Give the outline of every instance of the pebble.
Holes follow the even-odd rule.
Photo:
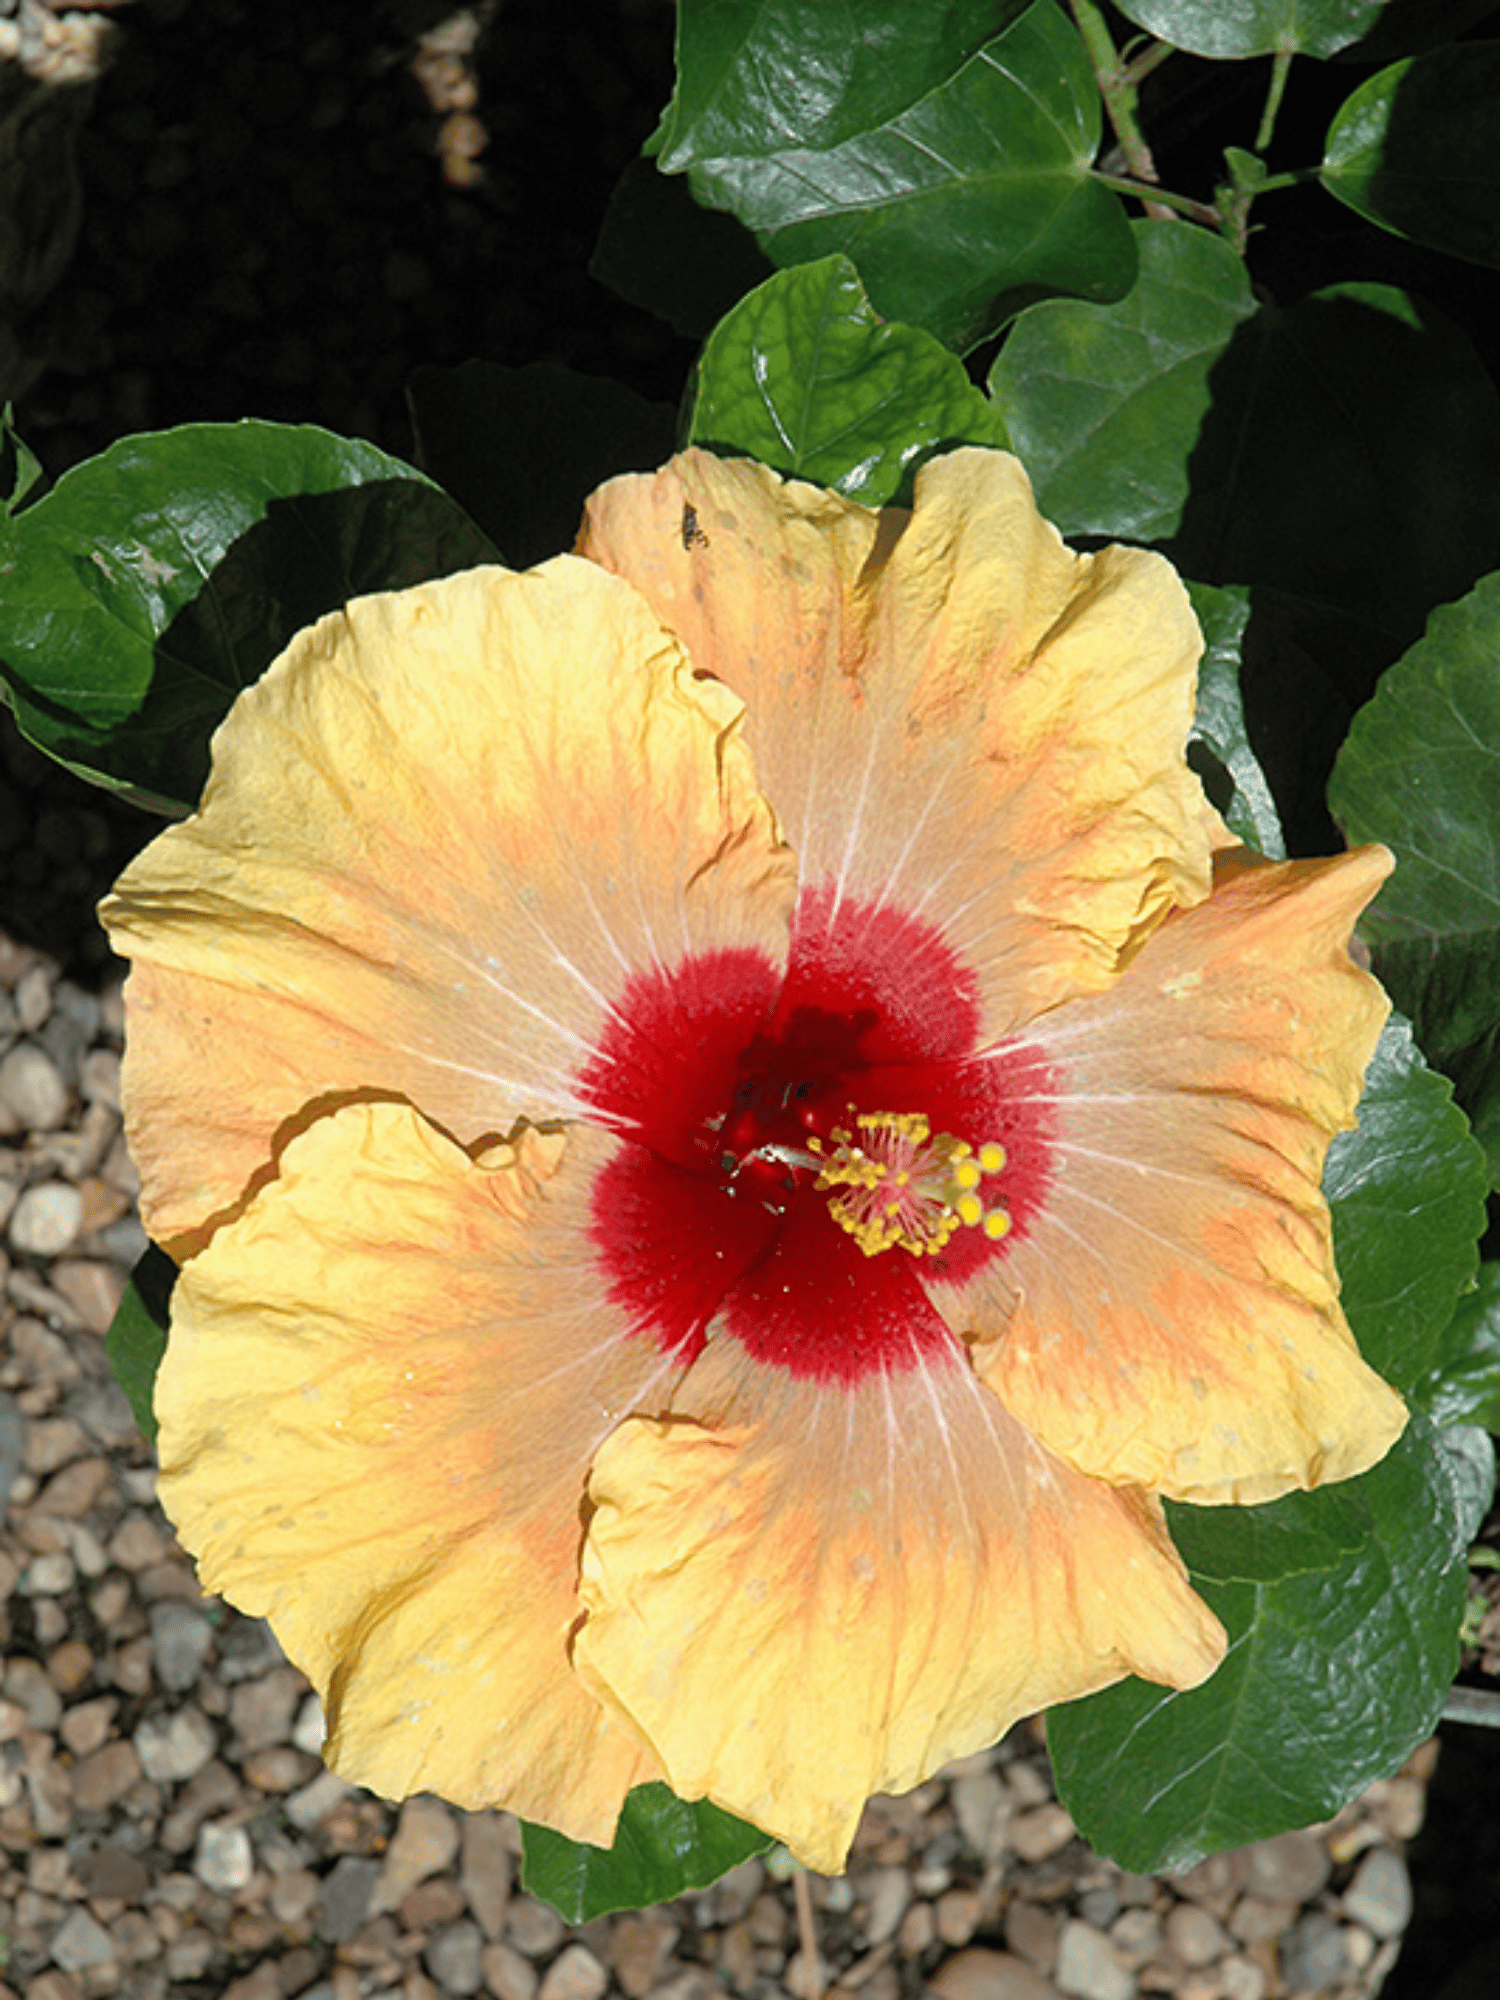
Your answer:
[[[1300,1989],[1317,1989],[1334,1984],[1352,1970],[1343,1932],[1333,1920],[1321,1911],[1309,1911],[1296,1921],[1282,1940],[1280,1951],[1281,1974],[1286,1986],[1294,1992]]]
[[[1167,1915],[1164,1931],[1167,1944],[1188,1967],[1207,1966],[1232,1951],[1232,1939],[1205,1909],[1191,1903],[1180,1903]]]
[[[1075,1828],[1070,1816],[1061,1804],[1051,1803],[1023,1813],[1012,1822],[1009,1831],[1010,1844],[1023,1861],[1034,1864],[1059,1852],[1073,1837]]]
[[[895,1936],[911,1900],[912,1890],[909,1875],[904,1868],[889,1866],[874,1870],[865,1880],[863,1888],[867,1911],[866,1938],[872,1946]]]
[[[481,1958],[483,1983],[498,2000],[535,2000],[539,1983],[538,1974],[528,1959],[508,1945],[497,1941],[485,1946]]]
[[[1135,1977],[1117,1955],[1108,1937],[1080,1919],[1073,1918],[1064,1922],[1059,1938],[1055,1982],[1060,1991],[1081,2000],[1132,2000],[1137,1990]]]
[[[532,1958],[544,1957],[555,1951],[561,1942],[564,1928],[561,1917],[550,1906],[531,1896],[522,1896],[511,1901],[507,1919],[507,1930],[510,1941],[525,1955]]]
[[[381,1864],[374,1859],[347,1854],[340,1857],[322,1884],[317,1927],[319,1934],[338,1944],[353,1939],[365,1922],[367,1914],[374,1914],[373,1901],[377,1884],[382,1872]]]
[[[601,2000],[609,1984],[609,1973],[585,1944],[575,1942],[566,1946],[546,1971],[541,1983],[539,2000]]]
[[[78,1761],[72,1773],[74,1800],[80,1811],[104,1812],[127,1794],[143,1775],[138,1756],[132,1744],[125,1741],[114,1741]]]
[[[615,1930],[610,1957],[615,1978],[631,2000],[640,2000],[651,1991],[678,1935],[677,1926],[654,1913],[622,1915]],[[754,1976],[752,1960],[749,1970],[752,1981]]]
[[[1412,1909],[1412,1889],[1406,1864],[1391,1848],[1378,1847],[1371,1850],[1360,1864],[1343,1898],[1344,1913],[1382,1940],[1399,1936],[1406,1928]]]
[[[484,1982],[483,1964],[484,1938],[476,1923],[464,1920],[446,1926],[430,1939],[423,1954],[428,1970],[440,1988],[451,1994],[466,1996],[477,1993]]]
[[[417,1884],[448,1869],[458,1852],[461,1833],[451,1811],[436,1798],[417,1796],[404,1802],[370,1904],[372,1915],[398,1907]]]
[[[217,1748],[217,1731],[208,1716],[196,1705],[186,1705],[176,1710],[144,1719],[131,1738],[146,1777],[159,1782],[183,1782],[194,1776],[210,1762]]]
[[[169,1599],[151,1605],[149,1621],[157,1677],[163,1687],[174,1692],[182,1692],[194,1687],[213,1648],[213,1629],[200,1610],[185,1601]]]
[[[488,1940],[498,1940],[504,1931],[511,1890],[513,1864],[507,1822],[495,1812],[473,1812],[463,1820],[461,1839],[460,1880],[471,1910]]]
[[[10,1111],[23,1129],[34,1131],[53,1131],[63,1126],[68,1118],[70,1098],[67,1086],[53,1061],[43,1049],[32,1043],[23,1042],[11,1049],[0,1061],[0,1104]]]
[[[223,1893],[232,1893],[247,1886],[254,1872],[254,1858],[249,1834],[242,1825],[209,1822],[199,1829],[194,1857],[193,1872],[205,1887]]]
[[[67,1182],[45,1181],[28,1188],[21,1194],[11,1215],[8,1234],[12,1249],[22,1255],[43,1258],[55,1257],[68,1248],[77,1236],[82,1221],[83,1199],[78,1189]]]
[[[946,1961],[927,1981],[928,1990],[940,1996],[940,2000],[1056,2000],[1058,1989],[1031,1965],[1009,1953],[971,1946]]]
[[[1331,1872],[1331,1860],[1321,1842],[1311,1832],[1294,1831],[1245,1848],[1245,1886],[1250,1893],[1271,1900],[1283,1900],[1301,1904],[1309,1901],[1323,1890]]]
[[[965,1843],[973,1852],[983,1857],[989,1855],[992,1833],[1007,1797],[1006,1788],[992,1767],[964,1773],[950,1785],[950,1803]]]
[[[287,1817],[295,1827],[308,1831],[322,1824],[338,1805],[355,1795],[355,1789],[331,1771],[324,1770],[307,1785],[287,1798],[283,1807]]]
[[[52,1939],[50,1953],[53,1962],[65,1972],[74,1973],[111,1963],[115,1957],[115,1948],[108,1932],[82,1907],[74,1907]]]

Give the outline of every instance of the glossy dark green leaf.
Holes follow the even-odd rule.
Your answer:
[[[1355,1132],[1337,1135],[1329,1152],[1322,1185],[1332,1210],[1334,1243],[1345,1311],[1366,1360],[1397,1387],[1405,1390],[1424,1378],[1432,1364],[1436,1343],[1478,1267],[1478,1243],[1486,1222],[1487,1165],[1445,1078],[1427,1067],[1405,1021],[1395,1016],[1385,1029],[1366,1078]]]
[[[1372,700],[1356,716],[1329,783],[1329,806],[1352,840],[1384,840],[1399,864],[1364,922],[1378,946],[1378,967],[1401,1007],[1411,1013],[1424,1051],[1453,1077],[1500,1179],[1500,840],[1500,674],[1500,577],[1499,573],[1488,576],[1463,600],[1435,611],[1423,639],[1385,674]]]
[[[414,373],[407,392],[422,469],[457,500],[513,568],[525,568],[572,547],[586,498],[604,479],[622,472],[653,470],[673,453],[677,415],[670,406],[649,402],[621,384],[546,362],[513,367],[475,359],[454,368],[423,367]]]
[[[1460,1300],[1456,1311],[1439,1338],[1432,1367],[1412,1394],[1438,1425],[1474,1423],[1492,1432],[1500,1432],[1500,1260],[1481,1263],[1475,1289]]]
[[[883,505],[900,492],[913,466],[946,443],[1007,444],[1006,433],[991,404],[970,382],[962,364],[933,337],[917,328],[882,323],[870,308],[853,265],[837,256],[775,275],[739,304],[711,336],[700,359],[688,440],[756,458],[777,469],[839,490],[869,505]]]
[[[636,1787],[626,1798],[613,1847],[607,1850],[575,1842],[546,1828],[523,1823],[522,1886],[551,1905],[570,1923],[583,1923],[610,1912],[641,1907],[710,1885],[735,1865],[772,1845],[771,1837],[706,1801],[684,1802],[661,1783]]]
[[[1456,41],[1466,30],[1500,10],[1500,0],[1387,0],[1374,26],[1355,43],[1338,52],[1336,60],[1346,63],[1383,64],[1446,42]]]
[[[1324,1565],[1267,1582],[1194,1579],[1229,1631],[1229,1654],[1203,1687],[1182,1694],[1134,1679],[1048,1714],[1048,1739],[1062,1798],[1087,1841],[1131,1871],[1184,1870],[1205,1855],[1329,1817],[1374,1779],[1393,1772],[1434,1727],[1458,1661],[1458,1627],[1467,1590],[1467,1553],[1478,1493],[1472,1435],[1448,1443],[1423,1416],[1414,1414],[1406,1434],[1381,1464],[1359,1479],[1306,1497],[1309,1514],[1326,1501],[1363,1519],[1360,1546]]]
[[[1089,173],[1100,135],[1100,98],[1083,44],[1055,0],[1037,0],[1007,28],[903,109],[887,116],[888,92],[829,103],[810,124],[845,135],[824,147],[785,137],[778,107],[783,93],[796,105],[803,95],[795,73],[753,99],[741,98],[738,116],[710,121],[716,152],[667,148],[662,163],[686,162],[695,195],[706,206],[730,211],[751,229],[771,261],[782,267],[842,252],[854,259],[880,315],[924,327],[951,346],[965,350],[1023,306],[1052,293],[1107,299],[1122,296],[1135,277],[1135,251],[1122,206]],[[919,36],[925,78],[933,44]]]
[[[1210,373],[1238,326],[1257,310],[1245,265],[1222,237],[1178,222],[1145,221],[1130,225],[1139,251],[1140,276],[1126,297],[1109,306],[1057,300],[1033,306],[1020,316],[995,360],[988,383],[1014,443],[1034,482],[1042,511],[1066,533],[1115,535],[1148,542],[1176,532],[1189,491],[1189,461],[1210,401]]]
[[[1249,614],[1249,591],[1188,584],[1194,611],[1204,634],[1205,650],[1199,668],[1196,709],[1188,759],[1203,779],[1211,801],[1239,839],[1272,859],[1284,858],[1285,846],[1274,799],[1248,739],[1240,689],[1241,648]],[[1205,748],[1222,776],[1219,783],[1200,755]]]
[[[250,421],[127,437],[65,475],[42,500],[0,524],[0,670],[22,729],[38,746],[76,770],[150,805],[179,810],[195,802],[207,770],[209,737],[237,692],[254,681],[297,630],[362,593],[402,587],[496,558],[494,548],[452,500],[411,468],[369,446],[315,429]]]
[[[809,5],[807,0],[678,0],[676,45],[677,87],[653,145],[664,171],[676,173],[697,161],[739,152],[756,136],[767,153],[793,146],[828,149],[887,122],[936,89],[1029,4],[1029,0],[927,0],[917,9],[907,0],[860,0],[856,25],[845,8]]]
[[[1500,163],[1494,138],[1500,126],[1500,42],[1469,42],[1436,49],[1387,68],[1360,85],[1337,112],[1328,135],[1320,177],[1328,191],[1365,218],[1397,234],[1476,263],[1500,267]]]
[[[157,1427],[153,1404],[154,1383],[167,1345],[171,1293],[177,1269],[165,1254],[152,1245],[137,1264],[130,1277],[106,1339],[107,1354],[116,1377],[127,1398],[142,1434],[153,1444],[157,1439]]]
[[[1132,22],[1176,46],[1210,58],[1233,59],[1285,52],[1327,57],[1348,46],[1377,24],[1385,0],[1117,0],[1120,12]]]
[[[1196,1579],[1213,1581],[1263,1583],[1330,1567],[1362,1547],[1368,1531],[1367,1512],[1341,1486],[1334,1486],[1311,1493],[1291,1493],[1275,1501],[1252,1507],[1207,1507],[1168,1502],[1167,1515],[1173,1539]]]
[[[9,514],[18,513],[29,497],[40,498],[38,488],[43,482],[42,466],[15,428],[12,406],[7,402],[0,411],[0,509]]]

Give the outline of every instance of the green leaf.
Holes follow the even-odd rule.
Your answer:
[[[883,324],[871,310],[853,265],[836,255],[772,277],[740,303],[712,334],[700,359],[688,441],[755,457],[778,470],[835,488],[869,505],[883,505],[901,490],[915,464],[947,443],[1007,444],[1004,428],[988,400],[971,384],[961,363],[930,335],[914,327]]]
[[[1148,542],[1175,533],[1188,495],[1190,456],[1210,401],[1210,371],[1238,326],[1257,310],[1245,266],[1224,238],[1178,222],[1147,221],[1131,224],[1141,263],[1137,283],[1120,302],[1103,306],[1060,301],[1034,305],[1018,318],[995,362],[988,382],[1018,452],[1034,481],[1040,508],[1066,533],[1117,535]]]
[[[1236,59],[1288,51],[1326,58],[1356,41],[1377,23],[1385,0],[1229,0],[1118,0],[1119,11],[1132,22],[1173,45],[1214,59]]]
[[[908,0],[860,0],[856,33],[846,9],[809,5],[807,0],[678,0],[676,41],[677,87],[658,134],[658,157],[665,172],[676,173],[697,161],[743,150],[748,138],[757,135],[766,153],[790,146],[830,149],[892,119],[937,88],[1027,6],[1030,0],[927,0],[915,10]]]
[[[587,496],[605,479],[622,472],[653,470],[673,453],[677,415],[670,406],[650,402],[620,384],[545,362],[515,367],[475,359],[455,368],[421,367],[410,380],[408,398],[422,468],[456,500],[515,568],[525,568],[572,547]]]
[[[296,631],[360,594],[413,584],[495,558],[493,547],[452,500],[411,468],[372,447],[315,429],[249,421],[128,437],[63,476],[42,500],[0,524],[0,667],[23,732],[51,756],[149,806],[175,811],[194,804],[208,768],[208,739],[237,692],[255,680]]]
[[[106,1338],[106,1351],[116,1377],[128,1399],[141,1432],[154,1445],[158,1430],[153,1405],[154,1384],[167,1345],[171,1295],[177,1268],[164,1253],[152,1245],[134,1268]]]
[[[1311,1493],[1293,1492],[1275,1501],[1251,1507],[1210,1507],[1168,1502],[1166,1509],[1173,1540],[1197,1580],[1266,1583],[1332,1566],[1362,1547],[1369,1527],[1364,1509],[1338,1485]]]
[[[1243,588],[1222,590],[1190,581],[1189,594],[1206,643],[1199,669],[1196,710],[1187,759],[1202,777],[1211,802],[1240,840],[1271,858],[1285,858],[1285,845],[1274,800],[1248,739],[1240,690],[1241,649],[1250,609],[1249,592]],[[1217,784],[1201,753],[1206,749],[1221,776]]]
[[[572,1841],[550,1829],[523,1823],[522,1886],[554,1907],[570,1923],[583,1923],[610,1912],[641,1907],[710,1885],[731,1868],[772,1845],[771,1837],[710,1803],[681,1801],[662,1783],[637,1786],[626,1798],[613,1847],[607,1850]]]
[[[1194,1580],[1230,1634],[1227,1658],[1206,1685],[1182,1694],[1130,1678],[1097,1696],[1050,1711],[1047,1735],[1062,1798],[1086,1840],[1128,1869],[1143,1873],[1186,1869],[1204,1856],[1331,1816],[1373,1779],[1393,1772],[1434,1727],[1456,1667],[1477,1481],[1470,1437],[1449,1446],[1424,1417],[1414,1414],[1406,1434],[1381,1464],[1357,1480],[1303,1497],[1309,1521],[1326,1505],[1363,1520],[1361,1545],[1321,1566],[1268,1581]],[[1226,1540],[1237,1532],[1230,1509],[1222,1533]]]
[[[1474,1423],[1500,1433],[1500,1262],[1491,1260],[1481,1264],[1475,1290],[1463,1298],[1440,1338],[1432,1368],[1414,1390],[1414,1397],[1438,1425]]]
[[[1329,131],[1319,178],[1331,194],[1373,223],[1435,249],[1484,265],[1500,266],[1500,169],[1494,138],[1500,123],[1500,42],[1464,42],[1401,61],[1365,81],[1340,107]]]
[[[1500,0],[1386,0],[1377,22],[1358,42],[1337,53],[1339,62],[1382,64],[1445,42],[1457,41],[1467,29],[1497,11]]]
[[[638,159],[627,167],[611,193],[589,265],[589,275],[627,300],[665,319],[678,333],[700,341],[733,304],[774,269],[748,230],[731,215],[699,207],[685,178],[663,176],[649,159]]]
[[[14,423],[12,406],[8,401],[0,410],[0,505],[8,515],[21,511],[29,495],[38,498],[37,487],[45,482],[41,464],[22,439]]]
[[[1432,1365],[1436,1342],[1478,1267],[1478,1242],[1485,1226],[1486,1163],[1445,1078],[1427,1068],[1405,1021],[1395,1016],[1386,1026],[1366,1078],[1355,1132],[1337,1135],[1329,1151],[1322,1184],[1333,1216],[1333,1238],[1344,1309],[1366,1360],[1403,1391],[1422,1380]]]
[[[1061,292],[1103,300],[1122,296],[1135,276],[1135,251],[1122,206],[1089,173],[1100,135],[1101,103],[1084,45],[1054,0],[1036,0],[1019,18],[936,84],[928,84],[937,43],[919,34],[912,80],[895,68],[873,93],[851,83],[847,67],[825,81],[800,64],[754,95],[728,96],[703,123],[717,148],[709,155],[692,142],[693,123],[664,154],[664,167],[686,165],[697,200],[738,216],[777,266],[806,263],[840,251],[855,259],[877,313],[924,328],[963,351],[1035,298]],[[782,101],[803,107],[817,97],[815,117],[794,110],[790,139],[783,133]],[[801,142],[798,127],[843,134],[826,147]],[[913,86],[922,92],[893,115],[887,108]],[[846,14],[838,10],[838,33],[849,40]],[[890,56],[892,66],[902,61],[903,36]]]
[[[1378,942],[1377,967],[1399,1005],[1411,1014],[1424,1052],[1453,1076],[1492,1162],[1492,1178],[1500,1184],[1500,845],[1500,680],[1494,669],[1500,649],[1500,573],[1494,573],[1460,601],[1434,612],[1424,638],[1384,675],[1373,698],[1356,716],[1329,783],[1329,807],[1354,841],[1381,840],[1396,854],[1398,867],[1365,919],[1364,929]]]

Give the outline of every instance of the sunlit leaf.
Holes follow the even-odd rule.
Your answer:
[[[1285,52],[1327,57],[1348,46],[1377,24],[1385,0],[1226,0],[1148,0],[1117,0],[1120,12],[1132,22],[1176,46],[1210,58],[1231,59]]]
[[[607,1850],[572,1841],[549,1829],[523,1823],[523,1887],[552,1905],[569,1923],[582,1923],[611,1912],[656,1903],[711,1884],[735,1865],[772,1845],[771,1837],[706,1801],[683,1802],[660,1782],[634,1788],[625,1801],[613,1846]]]
[[[869,505],[882,505],[899,493],[910,467],[944,443],[1006,444],[1006,433],[992,405],[970,382],[961,363],[933,337],[917,328],[882,323],[871,309],[850,261],[836,256],[775,275],[740,303],[712,334],[700,359],[688,440],[755,457],[778,470],[838,489]]]

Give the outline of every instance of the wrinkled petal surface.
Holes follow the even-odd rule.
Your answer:
[[[1330,1136],[1353,1125],[1363,1077],[1389,1003],[1346,949],[1353,922],[1391,867],[1386,850],[1370,848],[1331,860],[1262,865],[1240,852],[1221,856],[1212,900],[1163,923],[1109,993],[1034,1024],[1025,1038],[1052,1067],[1054,1181],[1025,1241],[955,1295],[934,1294],[947,1320],[980,1336],[974,1365],[1022,1423],[1079,1471],[1192,1501],[1252,1503],[1359,1473],[1381,1458],[1405,1425],[1402,1401],[1361,1361],[1341,1310],[1321,1175]]]
[[[568,1665],[586,1473],[595,1449],[628,1409],[663,1403],[672,1370],[651,1345],[629,1339],[580,1253],[593,1179],[616,1142],[582,1129],[554,1139],[527,1132],[479,1165],[404,1106],[349,1106],[288,1145],[279,1176],[181,1272],[158,1393],[162,1502],[198,1561],[204,1588],[271,1622],[286,1650],[326,1697],[331,1765],[390,1798],[429,1789],[465,1807],[503,1806],[606,1846],[627,1788],[661,1774],[652,1759],[586,1692]]]
[[[213,771],[200,812],[156,841],[125,873],[103,913],[117,948],[135,960],[124,1092],[148,1228],[160,1238],[194,1230],[238,1199],[269,1158],[278,1128],[312,1101],[357,1092],[405,1096],[467,1143],[515,1121],[576,1113],[570,1086],[631,970],[673,965],[688,950],[747,943],[784,956],[794,870],[755,782],[740,734],[740,703],[722,686],[694,679],[677,645],[636,593],[591,565],[567,556],[525,575],[483,568],[411,590],[358,600],[305,632],[236,704],[215,739]]]
[[[849,896],[931,921],[979,979],[988,1041],[1073,995],[1103,987],[1130,937],[1170,908],[1199,900],[1208,887],[1208,821],[1200,788],[1184,762],[1201,640],[1183,586],[1161,557],[1121,547],[1075,556],[1036,511],[1024,472],[1010,455],[961,449],[919,472],[913,513],[875,515],[836,495],[777,476],[758,464],[689,451],[659,473],[610,481],[589,502],[579,550],[635,583],[685,644],[697,668],[716,674],[748,702],[747,735],[761,779],[802,862],[802,883],[836,909]]]
[[[869,1794],[910,1788],[943,1763],[993,1742],[1019,1716],[1135,1672],[1182,1687],[1205,1679],[1223,1653],[1222,1629],[1189,1587],[1153,1500],[1078,1477],[1029,1439],[955,1353],[951,1361],[864,1381],[856,1392],[821,1390],[749,1359],[727,1338],[712,1345],[686,1378],[666,1421],[632,1417],[601,1447],[589,1485],[595,1511],[584,1544],[581,1596],[589,1611],[574,1652],[581,1676],[643,1731],[680,1796],[706,1796],[781,1837],[810,1868],[838,1871]]]

